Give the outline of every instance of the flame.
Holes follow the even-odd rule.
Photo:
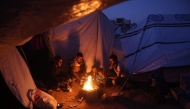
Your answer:
[[[90,76],[88,76],[88,79],[85,83],[83,87],[83,90],[89,90],[87,91],[92,90],[93,90],[92,84],[91,80],[92,82],[92,77]]]

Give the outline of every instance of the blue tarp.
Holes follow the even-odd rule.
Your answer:
[[[154,14],[150,15],[142,22],[135,27],[130,29],[129,31],[122,35],[120,37],[121,44],[123,49],[127,68],[130,74],[141,73],[153,70],[158,68],[165,67],[179,66],[190,65],[190,14],[173,14],[163,15],[157,14],[159,15],[152,15]]]

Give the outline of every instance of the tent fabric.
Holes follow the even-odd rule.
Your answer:
[[[180,80],[180,75],[183,74],[187,74],[189,73],[189,69],[188,67],[184,68],[185,67],[179,67],[175,68],[171,67],[172,68],[167,68],[163,69],[164,79],[165,77],[166,82],[174,83],[175,82],[179,82]],[[143,82],[149,82],[150,75],[154,72],[151,71],[149,72],[143,73],[139,73],[130,75],[130,80],[134,81]]]
[[[152,14],[147,17],[147,18],[134,28],[132,28],[126,33],[120,36],[120,38],[126,62],[127,67],[130,74],[140,73],[149,71],[162,67],[164,67],[181,66],[190,65],[190,56],[189,58],[190,52],[190,14],[166,14],[162,15],[160,14],[156,15]]]
[[[121,73],[125,74],[126,77],[127,72],[128,74],[127,67],[125,60],[124,54],[121,43],[120,38],[118,35],[115,35],[114,40],[113,49],[112,50],[112,54],[115,54],[117,56],[119,63],[119,64],[121,68]]]
[[[83,53],[84,58],[87,68],[87,72],[91,71],[91,67],[95,64],[98,66],[105,68],[108,68],[109,64],[109,56],[111,55],[114,39],[114,24],[101,12],[95,11],[97,12],[95,12],[84,17],[68,23],[57,27],[50,30],[49,33],[49,39],[52,50],[54,55],[60,55],[63,59],[63,65],[67,70],[69,60],[73,57],[79,52]]]
[[[2,73],[2,75],[6,83],[12,92],[16,97],[24,106],[28,108],[32,108],[32,104],[30,100],[28,99],[27,94],[28,93],[30,89],[35,89],[36,87],[29,70],[28,67],[23,59],[17,50],[16,47],[8,46],[10,47],[6,46],[8,47],[1,47],[0,50],[0,70]]]
[[[119,62],[121,66],[121,71],[125,73],[126,76],[129,76],[128,74],[127,67],[124,54],[120,40],[120,38],[117,34],[114,39],[114,41],[112,53],[117,55]],[[189,73],[189,68],[187,67],[179,67],[175,68],[167,68],[163,69],[163,72],[166,82],[179,82],[179,78],[180,74],[184,74]],[[149,78],[150,76],[153,72],[149,71],[151,72],[141,73],[139,73],[131,75],[130,76],[129,81],[130,80],[132,81],[145,82],[149,82]]]
[[[16,45],[22,45],[21,42],[27,42],[29,37],[48,30],[59,25],[79,18],[97,10],[101,10],[105,8],[120,2],[125,1],[123,0],[116,0],[112,1],[108,0],[55,0],[37,0],[33,1],[29,0],[21,0],[17,1],[11,0],[1,0],[0,3],[0,14],[1,12],[0,19],[0,46],[11,45],[15,46]]]
[[[34,35],[41,33],[59,25],[71,21],[75,20],[79,18],[97,10],[101,10],[105,8],[125,0],[116,0],[112,1],[108,0],[56,0],[58,1],[52,0],[42,0],[32,1],[24,0],[26,1],[0,0],[0,14],[1,12],[0,19],[0,69],[7,84],[13,93],[22,104],[26,107],[30,107],[30,102],[28,99],[26,94],[29,89],[33,89],[36,87],[33,81],[29,71],[24,61],[14,46],[22,45],[29,41]],[[103,50],[106,56],[107,51]],[[101,44],[103,47],[108,45]],[[98,60],[102,58],[97,57]],[[103,22],[98,22],[101,23]]]

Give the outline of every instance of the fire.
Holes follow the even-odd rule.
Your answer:
[[[83,90],[89,90],[87,91],[92,90],[93,90],[92,83],[92,77],[90,76],[88,76],[88,80],[84,83]]]

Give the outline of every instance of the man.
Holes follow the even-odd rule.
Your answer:
[[[81,81],[85,75],[86,73],[86,68],[83,58],[83,54],[82,53],[78,53],[75,58],[71,59],[69,62],[69,73],[72,78],[76,78],[77,82],[81,82]]]
[[[107,74],[108,75],[106,75],[109,80],[107,81],[111,80],[113,85],[118,85],[118,81],[121,75],[121,70],[120,65],[119,65],[117,56],[113,54],[113,56],[112,54],[109,58],[110,64]]]
[[[68,83],[71,82],[69,79],[68,75],[64,72],[63,73],[62,66],[62,62],[63,62],[62,58],[58,55],[57,54],[54,58],[54,60],[50,65],[46,80],[45,81],[45,85],[49,87],[47,88],[54,89],[58,89],[60,85],[60,84],[64,83]]]

